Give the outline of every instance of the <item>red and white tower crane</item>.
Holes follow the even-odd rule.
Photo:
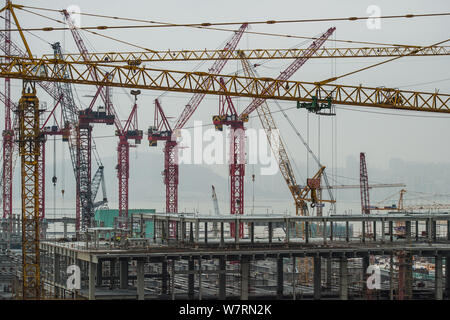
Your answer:
[[[175,133],[182,129],[195,111],[203,99],[205,95],[204,93],[197,93],[189,100],[177,121],[173,130],[168,126],[168,122],[163,123],[165,130],[170,130],[169,136],[163,135],[154,128],[150,128],[148,138],[150,146],[156,146],[156,141],[161,140],[166,140],[164,152],[165,156],[164,181],[166,185],[166,212],[170,213],[174,213],[178,212],[178,165],[177,161],[178,155],[178,148]],[[227,43],[222,51],[222,59],[215,61],[213,65],[208,71],[211,74],[219,74],[227,62],[229,57],[236,48],[244,32],[249,25],[245,23],[235,33],[231,39]],[[212,83],[211,78],[206,77],[203,83],[198,85],[205,88],[210,88]],[[161,117],[167,121],[163,111],[160,107],[159,102],[156,101],[154,106],[159,105],[159,108],[154,110],[156,115],[157,110]]]
[[[79,195],[77,195],[77,221],[81,215],[83,222],[83,228],[89,226],[94,213],[93,213],[91,182],[91,136],[92,126],[90,126],[89,121],[94,120],[101,120],[97,117],[96,119],[90,118],[83,119],[83,123],[77,135],[77,143],[80,147],[77,156],[81,162],[79,166],[79,180],[77,180],[77,191],[79,191]],[[120,175],[119,180],[119,211],[122,217],[128,217],[128,168],[129,164],[127,155],[129,150],[123,139],[119,141],[118,153],[119,151],[118,166]],[[104,116],[106,116],[103,123],[112,124],[111,121],[115,124],[119,137],[126,133],[122,125],[111,100],[109,88],[105,87],[97,86],[97,92],[96,96],[100,95],[106,108]],[[62,10],[78,49],[85,62],[90,62],[89,53],[78,29],[73,22],[69,13],[67,10]],[[93,79],[98,80],[98,76],[95,70],[91,68],[90,75]],[[124,166],[123,160],[127,160]],[[92,104],[89,110],[92,111]]]
[[[216,130],[223,131],[223,125],[230,126],[230,153],[229,164],[230,184],[231,188],[230,193],[230,214],[244,214],[244,187],[245,165],[245,133],[244,122],[248,122],[248,118],[244,119],[240,118],[235,108],[231,99],[228,95],[221,95],[219,98],[219,115],[213,116],[213,120]],[[230,223],[230,233],[231,237],[235,237],[235,223]],[[243,223],[240,223],[239,228],[239,237],[243,239],[244,233]],[[223,79],[221,77],[220,81],[223,86],[224,93],[225,91],[226,93]]]
[[[127,228],[128,207],[129,191],[129,186],[128,182],[129,178],[129,147],[136,147],[136,144],[140,144],[143,137],[143,131],[138,129],[137,106],[137,96],[142,92],[139,90],[131,90],[131,93],[135,98],[134,104],[130,114],[124,126],[122,131],[116,130],[116,136],[119,136],[118,151],[118,159],[117,172],[119,183],[119,217],[123,217],[124,222],[121,222],[121,227]],[[131,146],[128,140],[134,140],[135,144]]]
[[[249,114],[256,110],[259,106],[265,102],[265,99],[253,99],[247,108],[239,115],[237,113],[230,99],[225,93],[225,97],[220,98],[228,104],[226,110],[223,101],[219,110],[219,115],[213,117],[213,121],[216,127],[220,129],[222,125],[230,125],[230,179],[231,181],[230,214],[244,214],[244,190],[245,160],[245,136],[243,123],[248,121]],[[278,76],[277,80],[288,80],[323,44],[334,31],[335,27],[329,29],[308,47],[304,56],[296,59]],[[277,89],[274,85],[265,89],[266,92],[275,92]],[[243,225],[239,225],[239,237],[243,237]],[[231,223],[231,237],[235,236],[235,228]],[[251,71],[246,68],[244,63],[244,69],[248,76],[252,77]],[[225,85],[222,80],[222,87],[225,91]],[[245,60],[245,56],[241,57]]]
[[[171,127],[158,99],[155,100],[154,125],[149,127],[148,132],[149,145],[155,147],[157,146],[157,141],[166,141],[164,155],[165,153],[165,165],[163,174],[164,176],[164,182],[166,186],[166,212],[171,212],[168,210],[176,210],[177,206],[178,180],[178,166],[175,161],[178,157],[178,149],[176,148],[177,142],[171,139],[176,139]]]

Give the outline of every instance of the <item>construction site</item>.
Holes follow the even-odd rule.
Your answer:
[[[0,10],[0,89],[2,128],[1,151],[0,300],[450,300],[450,169],[444,137],[449,135],[450,91],[448,74],[450,49],[446,32],[450,17],[450,7],[444,2],[426,8],[414,3],[410,14],[401,6],[389,8],[370,4],[320,12],[314,4],[303,13],[282,15],[275,5],[252,3],[262,11],[231,14],[231,4],[189,6],[181,0],[160,7],[161,12],[144,3],[124,8],[116,0],[104,11],[84,0],[77,4],[64,1],[4,1]]]

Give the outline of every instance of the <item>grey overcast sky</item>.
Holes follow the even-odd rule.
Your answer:
[[[371,5],[379,6],[382,15],[394,15],[450,12],[450,2],[446,0],[424,1],[399,0],[393,1],[344,0],[340,1],[236,0],[221,1],[209,0],[121,1],[117,0],[101,1],[42,1],[15,1],[20,4],[58,9],[66,8],[71,5],[78,5],[82,12],[176,23],[218,22],[264,20],[302,19],[367,16],[367,8]],[[449,162],[450,152],[447,141],[450,136],[450,115],[413,112],[397,112],[373,108],[345,107],[338,106],[336,119],[320,117],[320,153],[322,162],[331,167],[337,158],[337,166],[344,166],[347,156],[358,156],[361,151],[366,152],[370,166],[387,167],[391,158],[430,163]],[[332,26],[338,28],[332,38],[349,40],[416,45],[428,45],[449,38],[450,16],[406,19],[382,19],[380,29],[369,29],[364,21],[298,23],[251,26],[251,31],[256,31],[305,36],[317,36]],[[406,57],[394,62],[341,79],[338,83],[374,87],[384,86],[408,90],[450,92],[450,56],[432,57]],[[179,27],[175,28],[127,29],[100,32],[145,47],[159,50],[168,49],[219,49],[232,33]],[[360,59],[310,60],[290,79],[294,80],[313,81],[326,79],[335,74],[339,75],[384,60],[376,58],[358,58]],[[52,53],[49,43],[61,41],[65,52],[78,52],[69,31],[35,32],[41,39],[26,33],[34,55]],[[310,42],[302,40],[246,34],[237,48],[288,48],[296,46],[307,47]],[[306,152],[285,120],[277,112],[275,116],[294,162],[300,165],[306,163]],[[89,50],[98,52],[109,51],[134,51],[139,49],[83,32]],[[139,124],[144,131],[153,121],[153,100],[163,92],[147,91],[139,97]],[[96,140],[101,155],[116,157],[116,140],[112,127],[98,126],[94,130],[94,136],[112,136]],[[169,93],[160,98],[167,115],[177,118],[191,94]],[[209,123],[212,115],[217,113],[218,97],[207,96],[187,125],[192,126],[194,119]],[[150,65],[159,68],[206,71],[212,62],[173,63],[163,62]],[[131,107],[131,101],[126,90],[114,88],[114,102],[121,116],[124,120]],[[58,26],[53,22],[25,12],[17,11],[23,27]],[[258,70],[261,76],[276,77],[291,61],[266,62]],[[307,112],[293,109],[287,112],[301,133],[306,137]],[[311,114],[309,120],[311,148],[318,154],[319,140],[318,117]],[[82,16],[80,25],[85,26],[128,24],[134,23]],[[77,86],[77,96],[86,107],[90,99],[82,96],[93,94],[94,89],[86,86]],[[146,141],[131,153],[144,153],[151,152],[162,155],[161,147],[151,150]],[[222,73],[233,73],[242,68],[238,61],[230,61]],[[17,101],[20,96],[20,81],[14,80],[13,98]],[[248,104],[249,99],[234,99],[241,111]],[[37,11],[53,18],[64,19],[57,13]],[[325,47],[342,47],[346,44],[326,42]],[[281,102],[283,108],[293,107],[295,103]],[[41,93],[41,100],[52,103],[45,93]],[[332,142],[337,139],[337,150],[332,153]],[[224,165],[220,173],[225,176],[229,170]],[[250,121],[250,125],[259,128],[259,123],[255,120]],[[333,120],[337,126],[336,135],[333,129]],[[19,43],[17,33],[12,38]],[[356,47],[367,46],[356,43]]]

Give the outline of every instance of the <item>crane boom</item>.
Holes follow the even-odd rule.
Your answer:
[[[362,214],[370,214],[370,206],[369,189],[368,178],[367,167],[365,157],[365,153],[361,152],[360,155],[360,184],[361,200],[361,204]]]
[[[289,81],[266,78],[250,78],[234,75],[214,75],[202,72],[192,72],[176,71],[139,67],[117,66],[83,63],[72,63],[65,61],[57,61],[57,65],[62,64],[71,77],[67,79],[59,76],[55,69],[56,60],[34,59],[22,57],[11,57],[11,62],[0,61],[0,78],[9,78],[55,82],[68,82],[89,85],[104,85],[136,89],[212,94],[217,95],[223,94],[220,78],[224,79],[227,95],[233,96],[280,100],[312,102],[317,101],[326,103],[329,97],[333,104],[401,110],[443,113],[450,113],[450,95],[437,92],[420,92],[381,87],[352,86],[337,84],[324,84],[300,81]],[[96,69],[99,76],[98,80],[90,79],[88,69]],[[198,85],[204,83],[207,79],[212,79],[212,84],[208,89]],[[278,89],[272,92],[266,89],[274,87]]]
[[[74,98],[72,92],[72,88],[70,83],[55,83],[56,89],[60,97],[62,97],[61,105],[62,107],[62,113],[64,125],[68,122],[72,130],[69,136],[69,149],[72,165],[74,172],[74,176],[77,177],[77,173],[78,167],[76,163],[77,162],[76,145],[76,133],[75,128],[78,122],[78,109],[75,103]],[[54,57],[57,59],[62,59],[62,54],[61,47],[59,41],[51,45],[54,51]],[[62,68],[57,69],[59,76],[66,78],[70,78],[66,71]]]
[[[307,207],[304,200],[306,193],[311,189],[307,188],[300,189],[296,181],[291,164],[282,140],[277,126],[274,120],[269,107],[264,99],[254,99],[251,103],[242,113],[245,118],[256,109],[262,125],[265,131],[270,145],[276,157],[281,172],[295,201],[296,211],[297,214],[307,214]],[[287,80],[291,76],[307,61],[309,56],[313,55],[333,32],[336,28],[330,28],[316,41],[311,44],[306,51],[306,56],[298,58],[292,63],[280,74],[279,79]],[[240,55],[242,59],[243,68],[248,78],[256,77],[257,75],[246,58],[245,53],[241,51]],[[277,139],[274,142],[273,138]],[[321,167],[322,172],[324,167]]]
[[[300,197],[300,190],[296,181],[294,173],[282,139],[278,132],[278,128],[274,120],[269,107],[266,101],[262,101],[260,105],[256,110],[261,123],[267,136],[269,144],[273,151],[278,163],[280,171],[286,182],[295,202],[297,214],[301,213],[302,215],[307,213],[307,205]],[[247,77],[255,77],[255,72],[251,67],[250,63],[245,59],[241,59],[244,71]],[[276,142],[276,145],[273,143]]]
[[[221,54],[222,58],[214,62],[213,66],[209,69],[209,73],[215,75],[219,74],[227,62],[228,60],[228,56],[232,54],[230,53],[235,50],[244,32],[247,28],[248,24],[244,23],[235,33],[231,40],[227,42],[227,43]],[[181,129],[186,123],[195,111],[203,99],[206,93],[196,93],[189,101],[182,112],[178,119],[174,128],[177,129]],[[212,78],[206,78],[204,82],[199,83],[198,85],[208,90],[213,83]]]
[[[92,196],[92,201],[93,207],[94,209],[98,207],[107,203],[106,190],[106,188],[104,178],[104,166],[100,165],[97,170],[92,179]],[[101,201],[95,202],[95,199],[100,188],[100,185],[102,188],[102,194],[103,196]]]
[[[360,185],[330,185],[328,186],[321,186],[320,190],[321,189],[359,189],[360,187]],[[406,187],[406,185],[402,183],[397,183],[393,184],[371,184],[367,187],[370,189],[375,188],[380,188],[399,187]],[[300,186],[301,188],[305,186]]]
[[[199,61],[218,60],[223,59],[224,50],[205,50],[178,50],[121,52],[90,52],[88,56],[89,60],[94,63],[126,63],[130,65],[138,65],[144,62],[187,61]],[[450,46],[434,46],[428,47],[421,51],[417,51],[418,47],[406,47],[393,46],[391,47],[373,47],[353,48],[349,47],[341,48],[319,48],[309,59],[344,58],[394,57],[406,55],[413,56],[441,56],[450,55]],[[227,60],[240,60],[239,51],[243,51],[248,59],[264,60],[287,59],[296,59],[305,55],[306,49],[302,48],[276,49],[264,48],[266,49],[253,49],[229,51]],[[64,59],[68,61],[75,62],[84,61],[84,56],[78,53],[68,53],[64,55]],[[44,54],[43,58],[50,58],[52,57]]]
[[[63,14],[68,24],[73,37],[80,53],[83,58],[84,62],[89,63],[90,61],[89,57],[89,53],[80,34],[78,29],[73,22],[69,12],[66,10],[62,10],[62,14]],[[101,97],[107,109],[110,113],[114,115],[114,122],[118,131],[123,131],[122,125],[110,98],[108,90],[107,91],[105,86],[100,92]],[[89,72],[90,75],[94,80],[98,80],[98,75],[95,69],[90,69]]]
[[[296,59],[288,68],[281,72],[277,79],[283,81],[288,80],[314,53],[317,49],[321,47],[325,42],[332,34],[336,28],[333,27],[328,29],[325,33],[311,44],[301,57]],[[253,100],[250,104],[240,115],[248,115],[261,105],[265,101],[261,97]],[[274,93],[277,89],[277,85],[273,85],[266,88],[265,91]]]

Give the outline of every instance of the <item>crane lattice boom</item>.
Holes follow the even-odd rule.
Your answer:
[[[218,95],[222,94],[221,85],[219,79],[223,77],[228,96],[233,96],[291,101],[314,102],[317,97],[319,102],[327,102],[327,98],[331,98],[333,104],[366,107],[372,107],[396,110],[421,111],[443,113],[450,113],[450,95],[437,92],[420,92],[381,87],[352,86],[337,84],[324,84],[300,81],[289,81],[266,78],[250,78],[234,75],[214,75],[202,72],[194,72],[174,71],[141,67],[117,66],[83,63],[71,63],[59,60],[32,59],[23,57],[11,57],[10,63],[4,60],[0,61],[0,78],[9,78],[55,82],[66,82],[89,85],[105,85],[113,87],[133,88],[164,91],[213,94]],[[71,78],[60,77],[55,67],[62,64]],[[95,69],[99,75],[98,80],[91,79],[89,75],[89,69]],[[207,88],[203,86],[209,79],[213,83]],[[276,87],[275,91],[267,90]]]
[[[241,60],[239,52],[243,51],[248,60],[253,60],[297,59],[305,55],[307,49],[301,48],[291,48],[289,49],[255,49],[226,51],[222,49],[218,50],[179,50],[132,52],[90,52],[87,57],[92,63],[125,63],[129,65],[138,65],[145,62],[182,61],[197,61],[220,60],[226,55],[228,60]],[[428,47],[421,51],[417,51],[418,47],[393,46],[391,47],[335,48],[319,48],[309,59],[337,58],[384,57],[393,57],[406,55],[415,56],[441,56],[450,55],[450,46],[434,46]],[[77,62],[84,61],[84,56],[76,53],[68,53],[64,55],[63,59],[72,62]],[[48,59],[53,57],[44,54],[43,58]]]

